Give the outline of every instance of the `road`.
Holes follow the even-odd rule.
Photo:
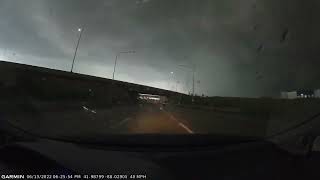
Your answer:
[[[181,121],[174,117],[174,115],[161,106],[156,104],[140,104],[138,110],[130,116],[119,122],[115,123],[112,127],[114,132],[129,133],[150,133],[155,134],[153,133],[168,134],[194,134],[193,130]]]
[[[95,109],[82,105],[76,104],[52,104],[37,102],[33,102],[31,108],[20,110],[8,116],[12,122],[27,130],[41,134],[52,136],[91,136],[95,134],[101,134],[106,135],[111,133],[114,134],[202,134],[222,134],[248,136],[263,136],[265,132],[267,121],[259,118],[249,116],[229,113],[222,113],[206,110],[187,109],[176,106],[170,105],[163,107],[157,104],[151,104],[143,103],[135,105],[120,105],[109,108]]]

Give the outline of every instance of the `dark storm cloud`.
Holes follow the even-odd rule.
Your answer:
[[[293,0],[289,1],[265,0],[247,0],[243,1],[231,0],[218,1],[210,0],[197,1],[193,0],[99,0],[92,1],[86,0],[30,0],[26,1],[12,0],[0,0],[0,55],[7,60],[66,70],[70,69],[79,27],[84,28],[83,35],[79,48],[75,68],[77,72],[110,78],[112,74],[114,59],[116,54],[122,51],[135,50],[136,54],[120,54],[116,75],[116,79],[154,86],[162,88],[169,88],[179,80],[180,89],[187,93],[191,88],[191,71],[187,69],[180,69],[179,65],[196,65],[196,79],[201,81],[196,86],[196,92],[216,96],[254,96],[277,95],[282,90],[288,90],[298,88],[316,88],[320,86],[316,81],[320,74],[316,67],[320,64],[317,59],[318,33],[320,29],[317,22],[319,2],[315,1],[307,1]]]

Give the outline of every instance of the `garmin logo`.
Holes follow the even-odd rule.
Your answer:
[[[24,175],[1,175],[1,179],[24,179],[25,178]]]

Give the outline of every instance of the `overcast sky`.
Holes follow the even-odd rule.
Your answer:
[[[79,35],[78,28],[84,28],[74,68],[74,72],[109,78],[112,78],[114,60],[117,53],[125,51],[137,51],[133,54],[120,54],[118,64],[115,75],[115,79],[167,89],[176,89],[176,84],[179,91],[186,92],[191,91],[192,83],[192,75],[191,70],[179,67],[179,65],[191,66],[196,64],[196,93],[214,96],[248,96],[252,97],[278,95],[284,90],[320,88],[320,62],[318,50],[320,46],[319,3],[315,0],[157,0],[0,0],[0,57],[4,60],[63,70],[70,71],[73,56]]]

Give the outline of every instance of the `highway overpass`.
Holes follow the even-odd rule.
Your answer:
[[[127,103],[124,101],[134,101],[138,93],[151,94],[165,96],[169,98],[178,95],[178,93],[162,89],[136,84],[87,75],[39,67],[28,65],[9,62],[0,62],[0,70],[1,74],[0,81],[0,92],[2,95],[7,97],[20,95],[43,99],[62,100],[72,99],[73,101],[90,99],[93,104],[102,105],[110,105],[115,102]]]

